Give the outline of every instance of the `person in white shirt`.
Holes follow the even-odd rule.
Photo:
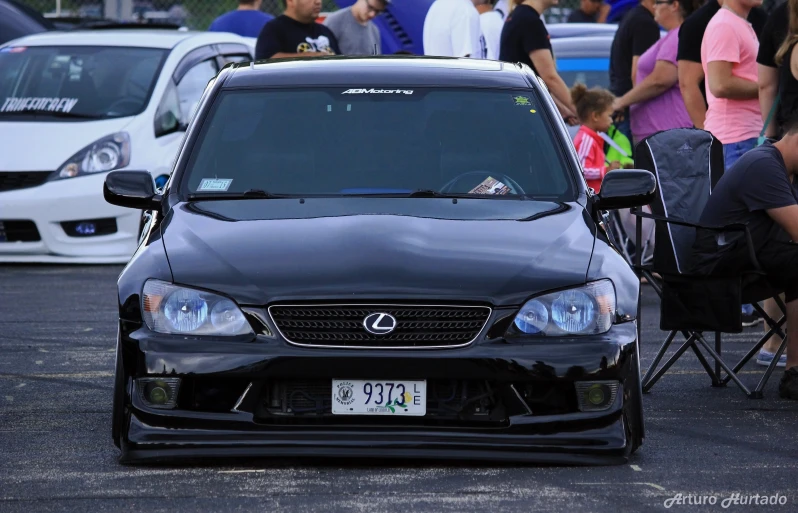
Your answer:
[[[492,60],[498,60],[500,52],[500,42],[504,21],[501,13],[493,9],[492,0],[471,0],[479,13],[479,17],[482,35],[485,41],[486,49],[486,58]]]
[[[503,21],[505,20],[510,13],[511,9],[511,5],[509,0],[498,0],[495,5],[495,11],[501,14]]]
[[[486,57],[486,50],[481,31],[479,15],[471,0],[435,0],[426,15],[423,30],[423,39],[424,55],[433,56],[466,57],[481,59]]]

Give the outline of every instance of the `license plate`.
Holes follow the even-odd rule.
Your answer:
[[[407,416],[423,416],[426,412],[426,380],[411,381],[401,380],[385,381],[332,379],[332,413],[344,415],[384,415]]]

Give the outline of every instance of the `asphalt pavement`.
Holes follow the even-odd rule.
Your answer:
[[[176,466],[121,466],[117,461],[118,452],[110,438],[114,352],[117,310],[115,283],[121,266],[30,266],[0,265],[0,511],[146,511],[150,512],[231,511],[416,511],[564,512],[731,511],[798,512],[798,402],[778,399],[777,386],[782,370],[777,370],[766,387],[764,400],[748,400],[735,385],[713,389],[693,355],[688,353],[644,398],[647,439],[629,464],[609,467],[565,467],[405,461],[289,460],[230,461]],[[665,334],[659,331],[658,302],[652,290],[644,289],[642,367],[647,369]],[[762,329],[761,325],[736,335],[726,335],[724,352],[741,357]],[[740,375],[751,388],[757,383],[764,368],[751,364]]]

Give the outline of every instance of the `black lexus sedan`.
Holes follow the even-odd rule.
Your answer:
[[[149,172],[126,170],[109,172],[103,189],[107,202],[150,212],[137,250],[118,279],[119,318],[112,432],[124,463],[192,457],[390,457],[610,464],[625,462],[644,440],[638,338],[639,280],[604,232],[606,211],[650,203],[656,186],[652,173],[636,169],[609,172],[598,195],[586,187],[575,150],[551,97],[528,67],[481,60],[387,56],[362,58],[337,57],[228,64],[207,86],[164,189],[156,191]]]

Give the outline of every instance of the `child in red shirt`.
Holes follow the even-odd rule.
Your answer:
[[[581,125],[574,139],[574,144],[578,154],[588,186],[598,193],[603,179],[607,172],[622,167],[616,160],[609,165],[605,163],[604,141],[597,132],[607,132],[612,124],[612,119],[614,95],[608,91],[597,87],[589,90],[584,84],[576,84],[571,90],[572,101],[576,107],[579,120]]]

